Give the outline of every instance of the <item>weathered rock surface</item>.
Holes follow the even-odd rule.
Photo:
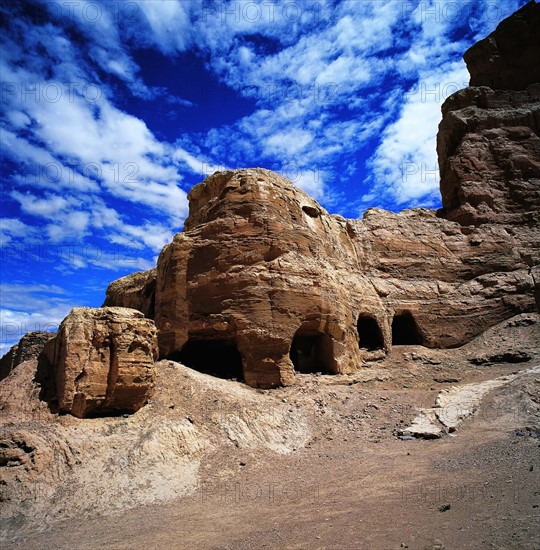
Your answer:
[[[30,332],[23,336],[20,341],[9,350],[0,360],[0,381],[7,377],[13,369],[23,362],[29,359],[38,357],[42,351],[47,341],[53,337],[55,333],[36,331]]]
[[[329,212],[283,177],[262,168],[217,172],[189,192],[190,212],[184,229],[161,253],[156,270],[132,275],[110,284],[105,304],[133,307],[156,320],[161,357],[178,360],[191,367],[230,378],[243,378],[249,385],[267,388],[293,383],[295,372],[351,373],[368,361],[382,360],[394,345],[422,345],[436,349],[461,346],[491,327],[520,313],[535,311],[539,302],[540,222],[540,85],[537,73],[540,29],[537,4],[533,2],[500,25],[499,29],[466,54],[473,86],[452,95],[445,103],[437,143],[441,174],[442,212],[414,208],[397,214],[376,209],[368,210],[362,220],[348,220]]]
[[[503,91],[486,88],[467,88],[449,97],[443,105],[443,119],[439,127],[438,142],[439,163],[441,172],[441,194],[446,217],[465,225],[485,223],[516,224],[527,225],[537,230],[540,218],[540,84],[535,84],[523,91]]]
[[[463,56],[471,75],[470,86],[487,86],[493,89],[523,90],[533,83],[540,82],[540,5],[533,0],[498,25],[495,31],[486,38],[473,45]]]
[[[522,371],[482,382],[451,387],[443,390],[437,396],[434,407],[421,410],[419,414],[413,419],[411,425],[401,430],[401,434],[428,439],[439,437],[446,433],[455,432],[462,423],[474,415],[478,410],[484,398],[489,392],[531,375],[540,375],[540,365]]]
[[[175,356],[189,364],[190,354],[182,355],[185,344],[202,349],[211,341],[236,348],[247,384],[263,387],[292,383],[295,371],[353,372],[366,360],[382,358],[393,344],[421,344],[431,347],[454,347],[465,343],[484,330],[518,313],[535,310],[534,285],[528,262],[539,253],[499,226],[468,227],[437,217],[435,212],[420,208],[395,214],[376,209],[369,210],[361,221],[328,214],[320,205],[281,176],[261,168],[218,173],[193,188],[190,194],[190,214],[183,231],[164,249],[158,261],[156,295],[156,318],[162,357]],[[224,364],[219,352],[207,357],[208,363]]]
[[[534,228],[537,246],[540,220],[540,5],[533,1],[502,22],[492,34],[469,49],[464,56],[471,78],[469,87],[449,97],[442,108],[443,119],[439,127],[437,147],[441,174],[441,194],[446,217],[465,225],[486,223],[517,224]]]
[[[59,410],[80,417],[138,411],[152,395],[154,387],[154,362],[157,358],[157,337],[154,323],[133,309],[108,307],[104,308],[75,308],[62,323],[56,336],[46,344],[44,354],[53,375]]]
[[[154,318],[155,303],[156,268],[147,271],[143,272],[137,272],[126,276],[112,282],[107,289],[106,294],[106,299],[102,307],[123,307],[135,309],[141,312],[148,318]]]

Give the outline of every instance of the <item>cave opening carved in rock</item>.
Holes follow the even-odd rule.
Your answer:
[[[384,345],[384,339],[380,328],[375,318],[368,314],[361,314],[358,319],[357,326],[359,341],[359,348],[370,351],[382,349]]]
[[[302,373],[334,373],[334,365],[333,342],[331,337],[327,334],[311,332],[303,329],[299,329],[293,339],[290,351],[290,358],[296,371]]]
[[[416,322],[411,312],[409,311],[405,311],[400,313],[396,313],[392,322],[392,345],[420,345],[423,343],[423,339]]]
[[[180,352],[176,352],[168,358],[180,362],[186,366],[200,372],[221,378],[228,379],[244,380],[242,357],[234,341],[209,339],[190,339],[183,347]]]

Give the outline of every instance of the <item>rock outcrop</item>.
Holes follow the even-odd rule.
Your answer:
[[[237,370],[251,386],[270,387],[293,382],[295,371],[353,372],[367,360],[382,358],[393,344],[421,344],[431,347],[453,347],[462,345],[487,328],[522,311],[534,311],[534,284],[527,260],[538,253],[498,226],[467,227],[438,217],[434,211],[415,209],[395,214],[376,209],[369,210],[361,221],[328,214],[320,205],[281,176],[261,168],[218,173],[193,188],[190,194],[190,214],[183,231],[164,249],[158,260],[155,321],[159,330],[160,354],[190,364],[198,353],[210,367],[218,365],[226,371],[235,360]],[[208,352],[209,346],[215,346],[215,354]]]
[[[515,224],[533,227],[537,235],[540,218],[540,5],[533,1],[500,24],[495,32],[469,49],[464,56],[471,76],[470,87],[451,95],[442,107],[443,119],[440,125],[437,144],[441,177],[441,194],[446,217],[465,225],[486,223]]]
[[[352,372],[367,361],[383,358],[393,345],[420,344],[430,347],[456,347],[464,344],[490,327],[521,312],[534,311],[538,300],[538,266],[540,262],[540,130],[540,85],[536,74],[539,29],[537,5],[533,2],[500,25],[496,32],[466,53],[473,86],[452,95],[444,105],[438,140],[443,206],[441,213],[418,208],[396,214],[376,209],[369,210],[360,221],[332,215],[283,177],[261,168],[216,173],[193,188],[189,194],[190,212],[183,231],[160,254],[155,279],[155,319],[159,332],[160,354],[212,373],[244,378],[248,384],[265,388],[293,382],[295,371]],[[106,303],[132,305],[148,315],[151,274],[143,273],[110,285]]]
[[[133,274],[110,284],[103,310],[76,309],[64,322],[56,339],[47,345],[47,355],[54,368],[60,409],[81,416],[123,410],[136,410],[147,399],[152,387],[152,361],[156,354],[154,320],[158,330],[159,355],[218,376],[241,379],[254,387],[269,388],[293,383],[296,372],[352,373],[370,361],[383,359],[394,345],[421,345],[433,348],[459,347],[491,327],[520,313],[534,311],[540,302],[540,85],[537,74],[539,25],[538,6],[532,1],[466,54],[473,86],[456,93],[445,102],[437,141],[441,178],[442,210],[413,209],[396,214],[377,209],[368,210],[361,221],[330,214],[314,200],[277,173],[257,168],[215,173],[189,191],[190,211],[183,230],[162,250],[155,270]]]
[[[486,86],[492,89],[517,90],[523,90],[532,84],[540,82],[540,6],[533,0],[512,15],[500,23],[494,32],[471,47],[463,56],[471,76],[470,87]]]
[[[38,357],[42,351],[47,341],[53,337],[54,333],[38,331],[26,333],[18,343],[13,346],[0,360],[0,381],[7,377],[13,369],[23,362],[29,359]]]
[[[155,304],[156,268],[147,271],[134,273],[121,278],[111,283],[107,289],[106,294],[106,299],[102,307],[123,307],[135,309],[142,312],[147,318],[154,318]]]
[[[500,91],[484,87],[476,88],[467,88],[449,97],[443,106],[443,119],[439,128],[438,142],[441,176],[441,193],[446,217],[463,225],[476,225],[484,223],[511,224],[538,227],[540,217],[540,84],[535,84],[523,91]]]
[[[42,370],[51,368],[59,411],[70,413],[78,417],[83,417],[135,412],[145,404],[152,395],[154,387],[154,363],[157,358],[157,337],[154,323],[133,309],[109,307],[105,308],[74,308],[60,326],[57,335],[45,345]]]

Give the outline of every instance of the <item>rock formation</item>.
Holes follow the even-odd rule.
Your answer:
[[[0,381],[8,376],[13,369],[23,362],[29,359],[38,357],[42,351],[47,341],[53,337],[54,333],[36,331],[25,334],[18,343],[11,348],[0,360]]]
[[[474,45],[463,55],[471,76],[470,87],[486,86],[492,89],[515,90],[523,90],[532,84],[540,82],[540,6],[532,0],[497,26],[496,30],[487,37]]]
[[[458,347],[492,326],[520,312],[533,311],[540,278],[535,273],[540,253],[539,212],[540,152],[539,125],[540,87],[537,74],[538,6],[533,2],[497,27],[497,31],[465,54],[474,86],[452,95],[444,105],[438,140],[443,208],[439,213],[419,208],[395,214],[372,208],[359,221],[328,214],[319,204],[279,175],[259,168],[216,173],[195,187],[189,193],[190,211],[184,230],[161,253],[157,266],[154,308],[161,357],[174,357],[190,365],[230,376],[243,376],[248,384],[265,388],[293,382],[295,371],[352,372],[368,360],[383,358],[393,344],[420,344],[430,347]],[[116,281],[108,290],[106,304],[138,307],[149,312],[154,272]],[[523,72],[521,65],[535,66]],[[514,38],[519,27],[520,43]]]
[[[459,347],[491,327],[519,313],[533,311],[540,306],[540,96],[538,42],[540,34],[539,6],[532,2],[500,24],[495,32],[465,53],[473,85],[456,93],[445,102],[437,141],[441,178],[442,210],[412,209],[397,214],[370,208],[360,221],[332,215],[281,175],[259,168],[217,172],[189,192],[190,212],[183,231],[161,252],[156,269],[130,275],[110,284],[103,310],[78,309],[65,320],[56,339],[47,345],[47,355],[54,368],[60,409],[81,416],[116,410],[137,410],[149,396],[152,386],[152,360],[156,353],[153,319],[158,329],[159,355],[218,376],[243,379],[251,386],[269,388],[293,383],[296,372],[352,373],[370,361],[383,359],[394,345],[421,345],[433,348]]]
[[[42,361],[46,361],[52,370],[59,411],[82,417],[129,412],[134,412],[144,405],[152,395],[154,387],[154,363],[157,358],[157,342],[155,324],[134,309],[112,308],[74,308],[60,326],[57,335],[46,344]]]
[[[536,235],[534,245],[538,245],[538,227],[540,219],[540,5],[533,1],[502,22],[492,34],[469,49],[464,56],[471,76],[470,87],[460,91],[448,98],[442,108],[443,119],[440,125],[437,144],[441,177],[441,194],[446,217],[465,225],[486,223],[517,224],[534,228]]]
[[[495,90],[485,87],[465,89],[451,96],[443,105],[443,120],[440,125],[438,144],[441,174],[441,191],[446,217],[465,225],[476,225],[485,223],[529,225],[537,228],[540,220],[540,84],[533,84],[523,91]]]
[[[156,268],[145,272],[137,272],[121,278],[111,283],[107,289],[106,294],[106,299],[102,307],[119,305],[122,304],[122,307],[132,308],[142,312],[146,317],[153,318],[154,316],[155,287],[156,283]]]

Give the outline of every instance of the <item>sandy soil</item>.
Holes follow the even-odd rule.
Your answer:
[[[441,351],[415,347],[395,348],[390,358],[348,376],[300,375],[296,386],[268,391],[254,390],[236,382],[215,379],[170,362],[161,362],[156,400],[132,417],[85,420],[50,415],[34,394],[28,397],[32,386],[32,363],[26,363],[0,385],[3,444],[20,441],[0,470],[1,537],[3,548],[114,549],[165,548],[236,549],[282,548],[369,549],[540,548],[540,375],[530,369],[540,364],[538,354],[539,330],[538,315],[522,315],[497,327],[462,349]],[[455,432],[434,440],[398,438],[421,408],[432,407],[441,389],[493,379],[513,373],[519,374],[486,394],[474,413]]]

